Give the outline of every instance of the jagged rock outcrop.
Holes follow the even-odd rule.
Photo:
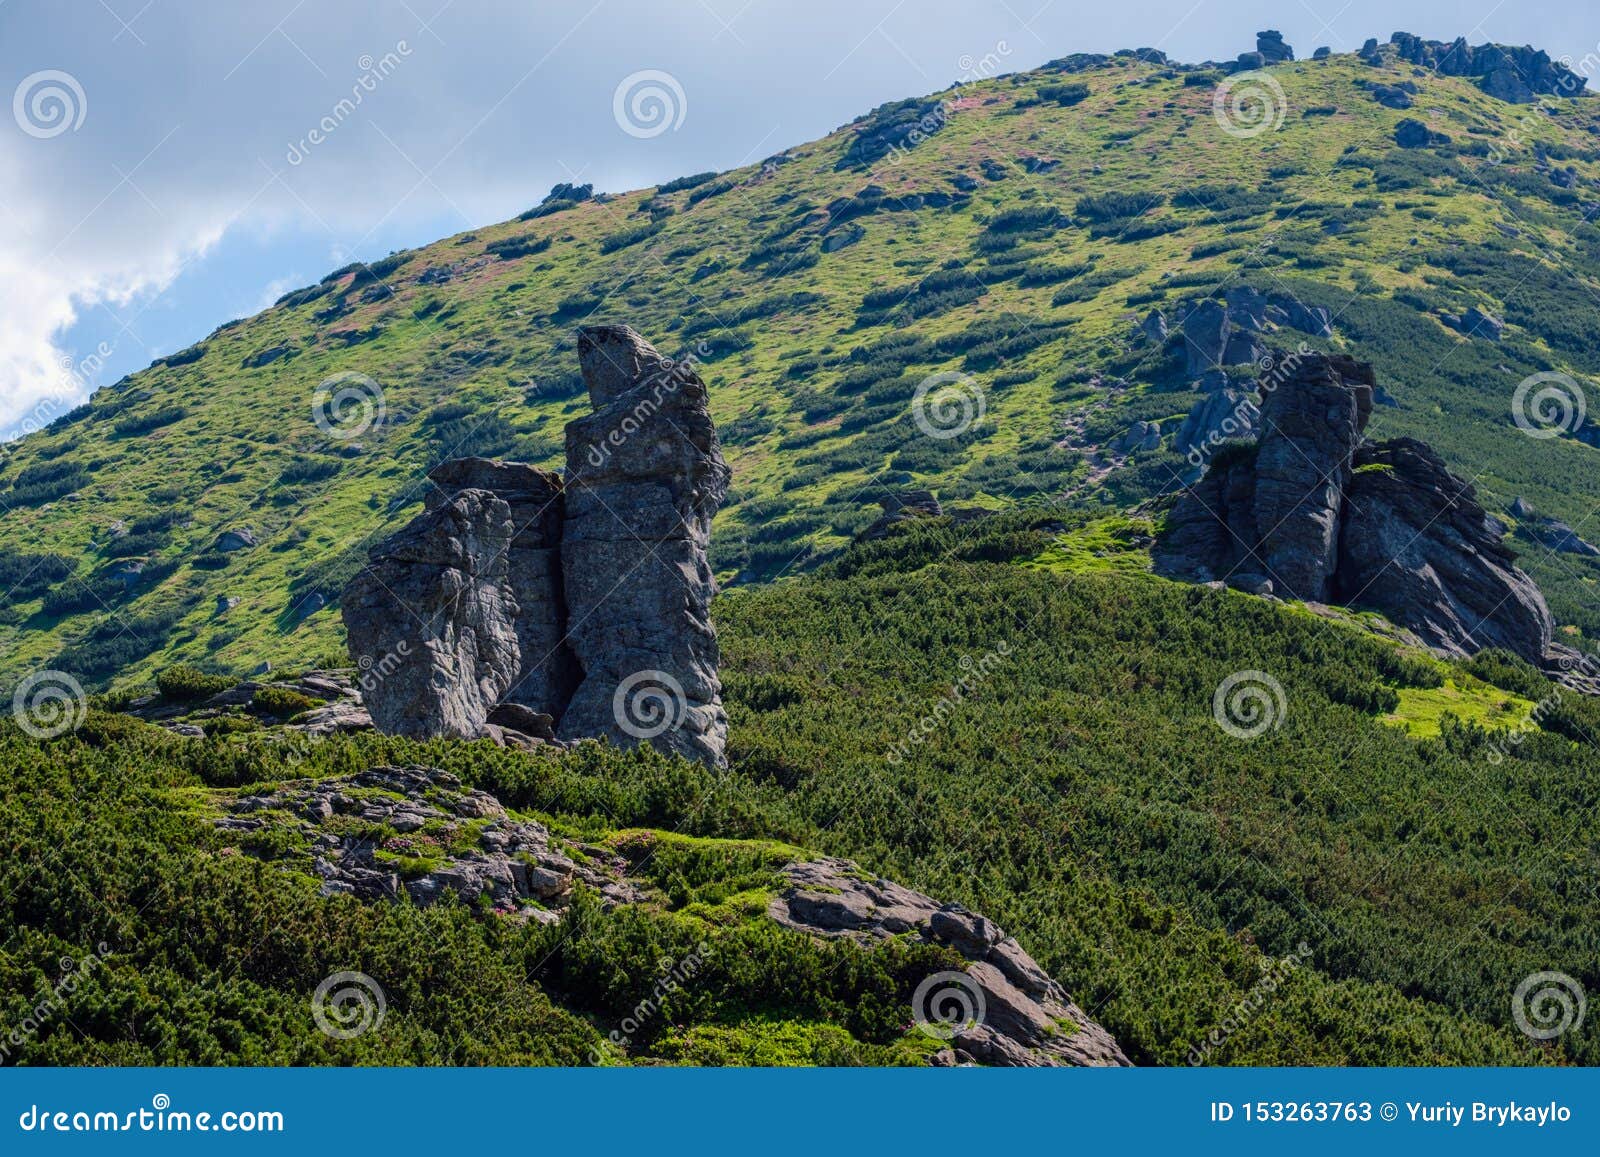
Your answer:
[[[567,642],[583,675],[557,728],[562,739],[607,736],[626,746],[647,738],[664,749],[716,765],[724,762],[726,719],[720,700],[717,639],[709,614],[715,584],[707,556],[712,518],[725,496],[731,478],[709,413],[707,389],[690,364],[665,358],[627,326],[586,327],[579,335],[579,364],[596,413],[568,424],[566,437],[568,471],[562,553],[568,620]]]
[[[566,920],[578,888],[592,889],[604,908],[665,901],[656,885],[630,873],[630,860],[613,846],[561,839],[540,822],[514,817],[493,794],[469,788],[450,772],[423,766],[377,766],[352,775],[288,782],[265,794],[239,796],[214,823],[217,830],[288,870],[314,875],[324,897],[347,896],[366,903],[411,902],[425,907],[453,897],[470,909],[513,920],[552,924]],[[952,949],[969,962],[958,983],[972,1005],[972,1021],[950,1025],[949,1047],[933,1063],[977,1062],[997,1066],[1124,1066],[1130,1063],[1112,1036],[1084,1012],[1017,942],[984,917],[866,873],[850,860],[823,859],[789,864],[778,870],[784,884],[767,908],[767,917],[791,930],[826,939],[849,939],[868,951],[892,937],[913,935]],[[922,994],[926,1006],[910,1011],[941,1032],[945,1022],[938,989]]]
[[[1465,655],[1489,646],[1508,649],[1541,663],[1551,643],[1552,622],[1543,597],[1533,580],[1514,566],[1515,555],[1503,545],[1503,528],[1486,517],[1471,485],[1451,473],[1440,458],[1422,442],[1404,438],[1358,449],[1346,496],[1337,565],[1339,601],[1359,601],[1375,606],[1438,650]]]
[[[371,552],[371,563],[344,592],[343,609],[352,652],[365,667],[387,656],[392,670],[367,691],[367,701],[379,730],[417,736],[487,737],[524,743],[554,733],[562,742],[605,736],[626,747],[641,742],[713,764],[722,763],[726,723],[720,700],[717,642],[708,611],[715,586],[707,558],[711,522],[730,481],[707,406],[707,389],[690,364],[667,359],[625,325],[580,330],[578,356],[596,413],[568,424],[566,480],[527,464],[471,458],[443,463],[431,472],[425,513]]]
[[[1470,485],[1453,475],[1428,447],[1407,438],[1374,445],[1361,437],[1372,410],[1375,382],[1371,367],[1344,356],[1307,355],[1296,360],[1291,374],[1262,397],[1258,441],[1218,452],[1206,474],[1177,501],[1153,555],[1158,572],[1197,581],[1223,580],[1254,591],[1312,602],[1336,602],[1372,607],[1442,652],[1463,656],[1489,646],[1505,647],[1536,663],[1543,662],[1551,641],[1551,616],[1537,587],[1502,544],[1504,527],[1487,516]]]
[[[946,904],[887,880],[866,875],[850,860],[824,859],[790,865],[782,871],[790,886],[770,902],[767,914],[781,925],[819,937],[852,940],[869,947],[895,936],[912,935],[953,948],[969,961],[959,992],[952,992],[971,1022],[948,1025],[954,1055],[948,1063],[966,1056],[985,1064],[1005,1066],[1125,1066],[1131,1064],[1112,1036],[1075,1004],[1059,983],[1050,978],[1013,938],[982,916],[952,904]],[[913,1010],[937,1026],[942,1018],[935,1007]]]
[[[1274,29],[1257,32],[1257,51],[1268,65],[1294,61],[1295,57],[1292,47],[1285,43],[1282,33]]]
[[[428,472],[434,487],[424,502],[433,510],[469,490],[486,491],[507,504],[513,531],[507,553],[507,575],[517,608],[513,624],[520,650],[517,677],[504,696],[504,701],[559,716],[578,677],[571,657],[564,645],[565,623],[560,554],[564,508],[562,480],[558,475],[524,463],[494,461],[473,457],[445,462]]]
[[[1462,37],[1449,44],[1427,40],[1405,32],[1395,32],[1389,40],[1398,58],[1444,75],[1477,78],[1482,88],[1491,95],[1515,103],[1531,102],[1536,95],[1575,97],[1588,95],[1583,77],[1544,52],[1528,46],[1516,47],[1487,43],[1473,47]]]
[[[342,613],[353,657],[362,668],[381,668],[389,672],[364,698],[372,720],[381,732],[421,738],[439,736],[475,738],[491,709],[514,684],[522,661],[515,622],[518,611],[507,564],[514,529],[508,504],[488,491],[469,489],[439,503],[369,552],[369,565],[350,582],[342,598]]]

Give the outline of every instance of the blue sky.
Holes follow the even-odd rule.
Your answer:
[[[616,192],[691,172],[736,167],[822,135],[882,101],[939,90],[985,60],[1013,72],[1071,52],[1154,46],[1181,60],[1226,59],[1253,48],[1256,29],[1279,28],[1302,56],[1321,44],[1343,52],[1399,29],[1438,39],[1528,43],[1578,59],[1596,50],[1600,23],[1574,3],[1309,0],[1080,3],[1052,0],[520,0],[264,0],[227,4],[194,0],[0,0],[0,95],[13,94],[12,117],[0,117],[0,433],[46,419],[110,382],[358,256],[363,260],[517,214],[559,181],[587,181]],[[619,127],[613,100],[623,79],[651,69],[675,81],[673,125],[654,135]],[[334,126],[318,141],[309,135],[325,119]]]

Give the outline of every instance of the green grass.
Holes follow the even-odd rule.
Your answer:
[[[1536,705],[1533,701],[1462,674],[1447,678],[1439,688],[1403,688],[1398,691],[1400,702],[1397,710],[1384,716],[1385,721],[1400,727],[1415,738],[1436,738],[1440,736],[1445,714],[1453,715],[1459,722],[1474,724],[1487,730],[1502,730],[1521,726],[1528,720]]]

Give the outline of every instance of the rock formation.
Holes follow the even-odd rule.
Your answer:
[[[486,490],[465,490],[430,509],[369,552],[369,565],[353,579],[343,594],[342,612],[355,662],[363,668],[384,667],[390,672],[364,699],[375,726],[382,732],[421,738],[436,736],[475,737],[491,709],[515,683],[521,660],[514,620],[518,610],[507,565],[513,530],[509,505]]]
[[[720,700],[717,642],[708,611],[715,586],[707,559],[711,520],[730,482],[708,409],[706,387],[690,365],[665,358],[625,325],[581,330],[578,356],[596,413],[568,424],[566,480],[526,464],[467,458],[436,466],[424,513],[370,553],[371,563],[344,592],[343,613],[352,652],[364,669],[382,661],[390,670],[365,693],[374,722],[381,731],[410,735],[572,740],[605,736],[626,747],[642,741],[713,765],[722,763],[726,723]]]
[[[989,920],[954,904],[944,904],[888,880],[866,875],[850,860],[824,859],[788,865],[782,872],[790,886],[770,902],[767,914],[781,925],[820,937],[852,940],[869,947],[895,936],[915,934],[927,941],[952,947],[970,962],[959,991],[950,991],[972,1022],[949,1026],[954,1054],[947,1063],[966,1057],[990,1065],[1037,1067],[1063,1066],[1125,1066],[1131,1063],[1108,1032],[1087,1016],[1017,943]],[[924,1008],[913,1011],[938,1027],[938,1009]]]
[[[1587,95],[1584,78],[1561,63],[1552,60],[1547,53],[1528,47],[1513,47],[1487,43],[1472,48],[1463,37],[1449,44],[1426,40],[1406,32],[1395,32],[1390,42],[1398,58],[1445,75],[1478,78],[1482,88],[1491,95],[1510,102],[1530,103],[1536,95],[1578,97]]]
[[[709,611],[715,585],[707,558],[711,521],[731,481],[709,413],[706,387],[689,364],[669,361],[625,325],[584,328],[579,337],[580,366],[596,413],[570,423],[566,431],[568,473],[561,556],[568,616],[567,642],[583,674],[557,730],[564,739],[606,736],[627,746],[647,736],[664,749],[717,765],[722,762],[727,720],[721,706],[717,642]]]
[[[1262,396],[1258,438],[1253,446],[1234,446],[1216,455],[1207,474],[1181,497],[1169,516],[1165,533],[1153,553],[1158,572],[1198,581],[1222,580],[1253,591],[1313,602],[1336,602],[1372,607],[1442,652],[1461,656],[1491,646],[1508,648],[1537,664],[1543,662],[1551,641],[1551,619],[1541,594],[1502,543],[1504,527],[1487,516],[1470,485],[1450,473],[1429,447],[1406,438],[1373,445],[1361,438],[1372,408],[1375,383],[1371,367],[1347,357],[1312,354],[1295,359],[1290,375]]]

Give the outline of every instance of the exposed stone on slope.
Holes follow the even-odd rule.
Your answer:
[[[626,326],[581,330],[580,362],[596,413],[568,424],[568,480],[527,464],[466,457],[433,468],[426,512],[372,552],[372,563],[344,593],[344,614],[353,654],[368,667],[387,657],[395,672],[373,682],[366,695],[379,730],[410,735],[485,736],[504,745],[526,747],[557,734],[562,740],[607,737],[626,747],[642,741],[710,764],[722,763],[726,724],[717,676],[718,650],[708,608],[715,588],[707,557],[711,520],[730,482],[707,406],[706,387],[689,365],[667,359]]]
[[[1514,501],[1510,512],[1519,522],[1518,529],[1521,534],[1559,553],[1569,553],[1593,557],[1600,556],[1600,548],[1584,540],[1573,527],[1557,519],[1541,515],[1523,498],[1519,497]]]
[[[541,922],[558,922],[577,882],[593,887],[607,906],[640,901],[641,889],[624,879],[625,860],[604,849],[558,845],[544,824],[512,818],[492,794],[465,788],[451,773],[425,767],[376,767],[350,777],[287,783],[269,795],[240,797],[218,823],[220,829],[245,835],[271,828],[295,832],[308,844],[310,859],[309,870],[321,879],[323,896],[348,895],[367,901],[398,901],[403,895],[425,907],[451,894],[470,905],[486,900],[503,913]],[[379,839],[352,833],[334,817],[349,817],[396,833]],[[401,856],[430,867],[406,876],[397,861]],[[473,846],[461,851],[455,841],[470,832]]]
[[[725,496],[730,477],[708,409],[707,389],[691,365],[666,358],[627,326],[599,326],[579,331],[579,361],[596,413],[570,423],[566,430],[568,474],[561,555],[569,624],[567,639],[582,674],[557,731],[565,739],[605,736],[626,747],[647,740],[661,749],[718,765],[724,761],[726,717],[721,705],[716,634],[709,615],[715,584],[707,557],[711,519]]]
[[[1254,445],[1224,448],[1172,509],[1152,558],[1159,573],[1205,582],[1220,580],[1249,589],[1312,602],[1340,601],[1374,608],[1440,651],[1460,656],[1490,646],[1507,647],[1535,663],[1543,662],[1551,640],[1551,617],[1533,580],[1513,565],[1514,555],[1502,545],[1504,527],[1488,518],[1469,485],[1452,475],[1426,445],[1405,439],[1373,445],[1361,439],[1372,408],[1375,382],[1370,367],[1348,358],[1308,355],[1295,361],[1292,374],[1261,401],[1260,433]]]
[[[859,533],[858,540],[873,541],[883,537],[891,528],[904,522],[921,518],[938,517],[944,513],[943,508],[931,490],[913,490],[884,495],[877,500],[884,511],[883,515]]]
[[[894,936],[910,935],[955,949],[970,962],[965,974],[972,992],[981,994],[982,1014],[973,1025],[953,1028],[952,1046],[982,1063],[1003,1066],[1124,1066],[1130,1063],[1112,1036],[1074,1003],[1061,985],[1049,977],[1013,938],[982,916],[953,904],[946,904],[882,878],[868,876],[850,860],[824,859],[790,865],[783,871],[791,886],[771,901],[767,914],[781,925],[819,937],[853,940],[869,947]],[[937,1009],[916,1010],[937,1024]]]
[[[1405,32],[1395,32],[1390,41],[1398,58],[1445,75],[1477,78],[1486,92],[1500,99],[1518,103],[1530,102],[1537,95],[1580,97],[1588,95],[1583,77],[1563,64],[1552,60],[1545,52],[1528,47],[1513,47],[1489,43],[1473,47],[1462,37],[1451,43],[1429,41]]]
[[[513,530],[508,504],[485,490],[464,490],[420,516],[370,552],[370,565],[353,579],[343,595],[342,612],[352,654],[363,668],[381,667],[389,672],[365,698],[375,726],[386,733],[420,737],[476,737],[490,710],[515,682],[520,660],[515,621],[518,608],[511,590],[507,561]]]
[[[563,513],[562,482],[558,475],[524,463],[493,461],[475,457],[444,462],[428,473],[436,488],[427,497],[427,506],[432,510],[466,489],[488,490],[508,506],[513,531],[507,558],[507,573],[517,610],[514,621],[520,656],[517,677],[505,696],[508,701],[559,717],[578,678],[570,655],[564,645],[565,619],[560,560]]]
[[[1502,544],[1503,529],[1490,524],[1470,484],[1450,473],[1440,458],[1422,442],[1404,438],[1362,448],[1355,454],[1355,472],[1348,489],[1338,556],[1338,601],[1375,605],[1438,650],[1463,656],[1486,647],[1502,647],[1541,663],[1551,643],[1552,624],[1544,599],[1532,579],[1514,566],[1515,555]]]

